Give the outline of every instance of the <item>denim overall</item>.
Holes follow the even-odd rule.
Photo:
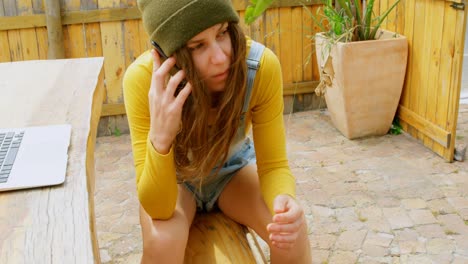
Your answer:
[[[253,40],[247,60],[247,81],[246,90],[240,122],[236,135],[230,148],[228,158],[214,179],[208,177],[209,180],[203,184],[201,189],[197,186],[185,181],[182,183],[194,196],[197,206],[197,211],[202,212],[208,212],[212,210],[224,188],[238,171],[245,166],[256,161],[254,146],[250,138],[245,136],[246,122],[246,114],[248,110],[253,86],[256,73],[260,65],[260,60],[262,56],[265,46]],[[214,168],[211,173],[213,174],[217,168]]]

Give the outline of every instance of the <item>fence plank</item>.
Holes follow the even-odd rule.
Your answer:
[[[315,34],[324,31],[321,27],[326,27],[326,25],[319,25],[312,19],[312,15],[319,20],[323,15],[323,9],[318,4],[313,6],[308,6],[303,9],[303,19],[307,22],[307,27],[303,27],[303,34],[304,38],[303,42],[304,58],[304,63],[306,63],[305,71],[304,76],[304,81],[311,81],[315,83],[310,86],[311,90],[307,93],[303,92],[304,96],[304,105],[303,110],[310,110],[319,108],[323,108],[325,105],[325,98],[316,96],[315,89],[319,83],[320,77],[317,62],[317,55],[315,49]],[[301,92],[298,88],[297,92],[300,93]]]
[[[44,5],[43,0],[32,0],[32,6],[33,14],[43,14],[45,13],[45,9]]]
[[[86,57],[95,57],[102,56],[102,51],[100,25],[99,23],[86,23],[84,26],[85,33],[86,53]],[[88,10],[93,10],[98,9],[98,4],[97,0],[81,0],[81,5],[82,9]]]
[[[412,70],[414,71],[412,82],[409,85],[415,89],[411,89],[410,99],[408,109],[418,114],[419,93],[419,86],[422,81],[420,76],[422,72],[422,51],[420,47],[422,47],[424,43],[424,23],[425,9],[424,0],[415,0],[414,21],[413,47],[417,47],[412,50],[413,58]],[[419,133],[411,127],[408,131],[412,136],[416,138],[420,138]]]
[[[438,109],[438,103],[437,105],[438,96],[437,92],[438,88],[438,84],[440,60],[440,53],[442,41],[444,10],[444,2],[440,1],[434,1],[431,6],[431,11],[425,19],[429,22],[429,26],[432,36],[427,38],[430,48],[429,52],[425,53],[428,61],[427,86],[428,91],[427,96],[426,112],[425,114],[426,118],[430,123],[435,124],[435,115]],[[425,137],[424,144],[430,148],[433,148],[434,144],[432,139]]]
[[[388,1],[390,0],[380,0],[380,12],[383,13],[388,10],[388,5],[389,7]],[[387,18],[382,24],[385,28],[390,30],[389,20]]]
[[[397,18],[397,14],[396,9],[393,9],[389,14],[387,17],[387,29],[391,31],[395,32],[397,27],[396,28],[397,23],[396,22]],[[386,10],[392,6],[397,0],[388,0]]]
[[[83,9],[85,8],[81,6],[81,1],[79,0],[60,0],[64,3],[61,6],[61,11],[66,12],[74,11],[78,11],[83,8]]]
[[[400,113],[401,119],[410,124],[423,134],[429,137],[440,144],[445,147],[449,146],[452,135],[451,133],[429,122],[422,116],[413,111],[410,110],[400,105]]]
[[[239,19],[239,24],[243,31],[247,36],[251,36],[251,30],[250,26],[248,26],[245,22],[245,11],[239,11],[238,13],[240,20]]]
[[[86,57],[99,57],[103,56],[101,36],[101,28],[100,23],[90,23],[84,25],[85,29],[86,52]],[[103,103],[105,102],[107,97],[107,92],[104,88]],[[92,3],[88,2],[88,6],[98,5],[96,4]],[[100,123],[104,123],[108,121],[107,120],[101,119]],[[105,73],[105,68],[104,70],[104,75]],[[103,110],[104,112],[104,106],[103,108],[102,112]]]
[[[289,46],[290,54],[292,58],[293,66],[292,71],[293,81],[298,82],[303,80],[303,73],[304,63],[302,59],[303,57],[303,27],[302,20],[303,22],[302,13],[302,7],[294,7],[291,9],[292,21],[292,31],[291,46]]]
[[[39,27],[41,28],[36,28],[37,43],[38,49],[38,53],[39,59],[40,59],[44,60],[48,58],[48,35],[47,28],[43,27]]]
[[[420,65],[418,65],[420,71],[418,75],[420,78],[418,84],[418,98],[417,107],[415,108],[415,112],[427,120],[427,101],[430,88],[430,84],[428,82],[429,72],[429,68],[430,56],[428,56],[431,52],[431,43],[432,35],[431,24],[433,17],[433,5],[430,5],[429,2],[434,0],[421,0],[425,7],[424,14],[424,19],[419,30],[422,30],[421,35],[419,35],[420,42],[419,46],[420,54]],[[429,141],[425,135],[421,133],[418,133],[417,138],[421,140],[425,144],[429,144]]]
[[[279,14],[279,10],[280,9],[276,8],[274,9],[270,9],[266,11],[265,28],[265,35],[266,33],[265,41],[265,45],[271,49],[275,54],[279,55],[280,53],[280,27]]]
[[[81,9],[86,10],[93,10],[98,8],[97,1],[95,0],[80,0],[80,3]]]
[[[141,47],[140,48],[139,31],[139,21],[137,20],[131,20],[129,21],[125,21],[124,23],[125,35],[124,41],[126,42],[124,43],[125,49],[125,70],[143,51]]]
[[[22,43],[20,34],[19,30],[12,30],[8,32],[8,36],[10,48],[10,52],[11,60],[14,61],[20,61],[24,60],[22,50]]]
[[[380,9],[381,2],[380,4],[381,0],[375,0],[374,2],[373,11],[375,14],[380,15],[381,7]],[[386,28],[385,25],[382,25],[382,27]],[[387,1],[385,0],[384,0],[382,1]]]
[[[17,15],[16,2],[15,0],[3,0],[3,6],[4,16],[15,16]]]
[[[69,27],[67,26],[63,26],[63,39],[65,55],[66,58],[70,58],[72,57],[72,53],[71,40],[73,37],[74,36],[70,36],[69,29]]]
[[[8,40],[8,32],[6,31],[0,31],[0,63],[3,62],[9,62],[11,61],[10,52],[10,48]],[[4,0],[0,0],[0,18],[4,16],[5,16],[4,5]]]
[[[6,16],[0,17],[0,31],[21,29],[25,28],[44,27],[46,26],[46,19],[45,15],[27,15],[19,16],[14,15],[10,16]]]
[[[402,35],[405,30],[405,16],[406,6],[408,3],[407,1],[403,0],[401,0],[399,4],[397,5],[396,9],[397,15],[396,28],[396,32],[401,33]]]
[[[447,41],[455,38],[455,32],[456,16],[449,3],[445,3],[445,11],[443,23],[448,26],[443,29],[442,39],[447,40],[442,42],[441,53],[441,61],[439,71],[438,96],[440,100],[436,114],[436,124],[443,128],[445,128],[447,124],[448,112],[448,99],[450,96],[450,89],[453,85],[451,77],[452,75],[452,68],[454,52],[454,45],[453,41]],[[443,147],[435,146],[434,151],[443,156],[445,151]]]
[[[241,10],[239,9],[245,10],[246,2],[245,0],[231,0],[231,1],[233,5],[236,10]]]
[[[70,58],[78,58],[86,56],[86,48],[85,44],[86,42],[85,31],[85,27],[81,22],[76,24],[66,25],[69,36],[68,40],[71,42],[68,44],[69,50],[69,54]],[[63,9],[65,11],[79,11],[85,8],[81,6],[80,0],[66,0],[66,4]]]
[[[39,57],[38,49],[37,42],[38,44],[35,28],[30,29],[24,29],[20,30],[20,36],[22,44],[21,46],[22,48],[23,60],[31,60],[40,58]],[[32,15],[33,13],[32,4],[31,0],[17,0],[17,11],[19,12],[16,14],[20,16],[25,15]]]
[[[5,16],[4,5],[4,0],[0,0],[0,17]]]
[[[402,92],[402,95],[400,99],[400,105],[409,108],[411,92],[412,88],[411,86],[413,73],[413,66],[414,62],[413,55],[413,33],[414,17],[415,1],[410,0],[404,2],[405,10],[404,21],[405,19],[405,25],[402,33],[407,37],[408,43],[408,56],[407,69],[404,84],[404,88]],[[405,131],[409,131],[410,128],[406,122],[400,122],[401,126]]]
[[[313,11],[311,7],[305,7],[302,11],[302,16],[303,20],[301,24],[302,24],[302,33],[299,33],[303,36],[301,45],[302,55],[302,60],[304,64],[303,67],[303,80],[305,81],[312,80],[312,70],[313,72],[312,57],[314,56],[314,52],[312,49],[313,45],[312,44],[313,40],[310,36],[314,35],[313,28],[313,21],[309,14]]]
[[[293,60],[291,52],[293,34],[292,33],[292,12],[290,8],[280,8],[279,12],[280,22],[280,36],[281,34],[280,43],[280,49],[279,56],[281,61],[282,67],[283,78],[284,82],[289,83],[293,81]]]
[[[281,62],[283,79],[284,83],[293,83],[293,60],[291,52],[292,42],[292,13],[291,8],[279,8],[280,29],[280,50],[277,54]],[[286,96],[285,99],[284,113],[291,113],[294,109],[294,98],[291,96]]]
[[[125,106],[123,103],[118,103],[114,104],[105,104],[103,105],[101,117],[112,116],[120,115],[124,115],[126,113]]]
[[[108,103],[117,103],[122,101],[121,85],[123,74],[125,70],[125,56],[121,53],[124,49],[124,42],[121,27],[121,22],[105,22],[101,24],[102,46],[105,59],[104,65],[105,65],[107,100]]]
[[[312,59],[313,61],[313,80],[319,80],[320,78],[319,69],[317,65],[317,54],[314,55]],[[315,6],[311,9],[313,10],[312,14],[317,14],[317,16],[321,16],[324,15],[323,8],[322,10],[320,6]],[[318,25],[314,23],[313,28],[313,34],[323,31],[321,27]],[[310,48],[312,48],[313,52],[315,52],[315,42],[314,45]],[[325,28],[329,25],[323,25]]]
[[[293,83],[296,83],[303,80],[303,65],[302,58],[303,54],[302,49],[302,7],[292,7],[291,10],[291,44],[288,49],[292,64],[291,72]],[[294,88],[293,99],[293,108],[296,102],[302,104],[304,98],[302,94],[296,93]],[[296,88],[297,84],[293,87]]]
[[[145,51],[151,48],[150,42],[148,40],[149,38],[144,28],[143,24],[141,20],[139,20],[138,27],[139,31],[139,35],[140,45],[142,51]]]
[[[39,55],[37,43],[38,43],[35,29],[22,29],[21,31],[20,29],[21,46],[22,48],[23,60],[34,60],[39,58]]]
[[[288,53],[291,58],[291,73],[292,81],[295,83],[302,81],[304,76],[303,72],[302,51],[302,7],[290,7],[291,13],[291,30],[290,34],[291,38],[290,45],[288,49]],[[293,107],[295,102],[303,103],[304,97],[300,94],[295,92],[295,88],[297,88],[297,85],[294,85],[293,102]]]
[[[264,16],[261,16],[253,23],[249,26],[249,36],[254,40],[259,42],[263,44],[265,43],[264,36],[264,31],[263,27],[264,23]]]
[[[10,53],[11,61],[18,61],[23,60],[22,48],[21,43],[21,38],[19,30],[12,30],[8,31],[8,38],[10,49]],[[4,0],[4,11],[6,16],[17,16],[17,13],[16,4],[15,0]]]
[[[102,56],[102,49],[100,25],[99,23],[91,23],[85,25],[85,29],[86,49],[86,56],[89,57],[97,57]]]
[[[0,34],[0,62],[9,62],[11,61],[10,50],[10,46],[8,40],[8,32],[6,31],[1,31]]]
[[[125,56],[121,53],[125,50],[122,29],[122,22],[105,22],[101,23],[101,30],[102,48],[105,59],[104,63],[107,95],[107,103],[117,103],[122,102],[122,88],[121,86],[123,74],[125,70]],[[100,9],[111,8],[121,5],[119,0],[101,0],[97,3]]]
[[[455,33],[453,40],[454,45],[452,71],[451,79],[452,85],[450,91],[450,98],[448,102],[448,117],[446,130],[451,131],[454,136],[456,133],[459,105],[460,93],[460,89],[462,69],[462,64],[464,52],[464,47],[463,45],[464,39],[460,37],[457,38],[457,36],[462,36],[466,31],[466,23],[465,18],[466,10],[464,11],[455,11],[456,22],[453,26],[456,28]],[[454,155],[455,141],[455,137],[452,137],[450,147],[451,148],[445,149],[443,157],[450,162],[453,161]]]
[[[85,25],[83,24],[79,24],[75,25],[71,25],[67,26],[68,28],[69,39],[70,43],[69,42],[70,54],[70,58],[77,58],[86,57],[86,46]]]

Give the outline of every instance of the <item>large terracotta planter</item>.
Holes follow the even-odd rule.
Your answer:
[[[333,123],[342,134],[350,139],[368,136],[377,136],[386,134],[391,126],[400,99],[406,71],[408,46],[406,37],[387,31],[382,31],[376,35],[381,37],[377,40],[330,44],[320,33],[316,35],[316,52],[322,83],[318,86],[323,88],[326,102]]]

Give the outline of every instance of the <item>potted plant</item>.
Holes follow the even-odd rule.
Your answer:
[[[395,2],[392,6],[379,17],[373,18],[373,10],[374,0],[335,0],[325,0],[322,15],[311,15],[314,21],[321,27],[323,32],[316,34],[315,39],[316,53],[321,79],[315,93],[324,95],[332,122],[343,135],[350,139],[368,136],[377,136],[386,134],[390,128],[397,109],[403,87],[407,61],[408,45],[406,37],[392,32],[380,29],[382,23],[399,2]],[[246,22],[251,23],[267,9],[276,0],[253,0],[246,13]]]

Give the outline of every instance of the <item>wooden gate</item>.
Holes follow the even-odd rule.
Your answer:
[[[406,36],[409,42],[409,53],[406,80],[397,114],[404,130],[422,142],[426,146],[449,161],[453,161],[456,129],[457,124],[464,45],[466,10],[464,6],[464,0],[449,1],[445,0],[402,0],[398,6],[396,12],[392,12],[384,28],[397,32]],[[376,0],[376,13],[386,10],[396,0]]]

